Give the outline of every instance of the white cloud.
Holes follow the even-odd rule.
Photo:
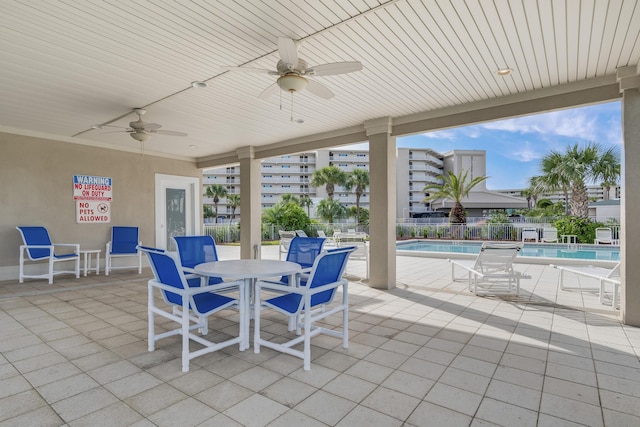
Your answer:
[[[532,149],[532,144],[528,141],[524,141],[519,145],[515,148],[505,149],[502,153],[505,157],[521,162],[527,162],[536,161],[542,158],[546,154],[542,152],[533,148]]]
[[[596,115],[589,114],[579,109],[558,111],[487,123],[480,125],[484,128],[490,130],[500,130],[509,132],[526,133],[534,133],[546,135],[578,138],[589,141],[597,139],[598,124]]]
[[[445,140],[455,141],[456,139],[456,131],[443,130],[441,131],[436,131],[422,134],[422,136],[432,139],[436,139]]]

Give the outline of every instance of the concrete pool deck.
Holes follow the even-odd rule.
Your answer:
[[[544,265],[518,264],[518,268],[533,277],[522,281],[522,295],[517,298],[476,297],[466,290],[466,283],[451,281],[451,266],[443,259],[397,256],[397,288],[387,291],[368,288],[364,276],[364,262],[352,261],[347,270],[350,286],[350,349],[343,350],[338,339],[317,336],[312,342],[312,368],[304,373],[301,360],[265,349],[259,355],[233,347],[192,360],[191,372],[181,374],[179,337],[157,342],[156,351],[149,354],[146,343],[146,281],[152,276],[147,268],[142,275],[124,271],[107,276],[57,277],[51,286],[42,281],[0,282],[0,425],[127,425],[324,426],[525,425],[589,425],[640,426],[640,329],[621,325],[610,306],[601,305],[594,293],[557,290],[558,271]],[[234,317],[225,313],[210,320],[211,332],[220,326],[235,328]],[[268,317],[270,333],[286,335],[286,326],[279,317]],[[238,258],[239,247],[219,246],[221,259]],[[278,259],[278,246],[263,246],[263,258]]]

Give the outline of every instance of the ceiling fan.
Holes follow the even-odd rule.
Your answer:
[[[134,108],[133,112],[138,116],[138,120],[130,122],[128,128],[107,124],[96,125],[92,126],[95,129],[102,129],[106,127],[117,127],[125,130],[113,132],[127,132],[134,139],[138,141],[143,142],[150,138],[153,135],[182,136],[187,136],[187,133],[167,130],[160,130],[162,125],[155,123],[147,123],[142,120],[142,116],[146,113],[146,109],[140,108]]]
[[[280,58],[276,65],[276,70],[244,67],[221,67],[227,71],[257,73],[279,76],[276,82],[269,86],[260,94],[259,98],[268,98],[276,92],[278,88],[286,92],[295,93],[305,89],[314,95],[327,99],[334,97],[334,93],[326,86],[308,77],[315,76],[326,76],[349,73],[362,70],[362,65],[359,61],[329,63],[312,66],[298,56],[299,43],[289,38],[278,37],[278,51]]]

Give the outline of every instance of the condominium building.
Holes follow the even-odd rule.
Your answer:
[[[424,186],[440,183],[438,176],[448,171],[452,171],[456,174],[468,170],[468,178],[486,175],[486,152],[482,150],[455,150],[442,154],[428,148],[397,148],[397,191],[396,212],[397,218],[411,218],[436,209],[449,211],[453,204],[447,201],[425,202]],[[369,170],[369,150],[345,150],[331,149],[265,159],[262,163],[262,208],[268,208],[279,202],[284,194],[290,194],[296,197],[306,196],[312,198],[315,207],[319,201],[327,197],[324,186],[316,188],[309,184],[315,170],[334,165],[346,172],[350,172],[357,168]],[[488,191],[482,182],[473,191],[465,205],[472,215],[480,215],[488,209],[520,209],[526,207],[527,201],[520,197]],[[229,194],[238,194],[240,186],[239,166],[206,170],[203,175],[203,185],[220,184],[226,187]],[[355,206],[356,202],[355,193],[337,185],[334,190],[334,198],[346,207]],[[219,215],[230,217],[232,210],[224,198],[219,201],[218,207]],[[369,209],[369,187],[360,198],[360,206]],[[213,205],[213,200],[204,194],[204,204]],[[239,209],[234,213],[239,217]],[[314,208],[310,210],[314,217]]]
[[[608,194],[602,186],[596,185],[587,186],[587,195],[589,200],[596,202],[606,200],[615,200],[621,198],[621,188],[619,185],[610,187]],[[537,200],[547,199],[554,203],[561,201],[566,202],[564,193],[560,191],[556,191],[558,192],[546,193],[537,196]],[[519,189],[513,189],[495,190],[500,193],[515,196],[520,196],[525,189],[521,188]],[[534,201],[530,201],[531,207],[533,207]]]

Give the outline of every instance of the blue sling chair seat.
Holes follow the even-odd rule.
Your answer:
[[[17,229],[21,234],[24,244],[20,246],[19,263],[19,283],[23,283],[25,278],[47,278],[49,284],[53,284],[53,276],[60,274],[75,274],[76,278],[79,278],[80,270],[79,244],[72,244],[52,243],[48,232],[46,228],[41,226],[18,226]],[[24,263],[28,261],[48,261],[47,272],[42,274],[25,274]],[[57,262],[63,262],[73,261],[75,266],[74,270],[55,270],[53,265]],[[56,253],[55,249],[65,247],[73,251],[69,253]]]
[[[158,250],[140,247],[139,249],[147,254],[154,276],[148,283],[148,339],[149,351],[154,351],[156,341],[174,335],[182,335],[182,372],[189,372],[189,361],[194,358],[239,343],[240,350],[244,350],[243,346],[244,316],[240,316],[239,330],[238,335],[221,342],[216,343],[208,340],[203,336],[208,334],[208,316],[225,309],[240,308],[240,302],[244,297],[245,287],[239,287],[240,299],[233,298],[216,293],[224,288],[225,284],[200,286],[200,277],[195,277],[187,279],[174,255]],[[155,314],[179,323],[180,327],[160,334],[155,334]],[[156,291],[159,291],[165,303],[175,309],[170,312],[156,306]],[[190,340],[199,344],[204,347],[194,351],[189,349]],[[191,331],[197,329],[203,335],[197,335]]]
[[[139,228],[130,226],[112,226],[111,240],[106,244],[105,261],[105,275],[109,275],[110,271],[118,269],[122,269],[137,268],[140,275],[142,271],[142,254],[137,248],[142,244],[139,240]],[[113,266],[113,258],[135,258],[135,264],[131,265],[125,265]]]

